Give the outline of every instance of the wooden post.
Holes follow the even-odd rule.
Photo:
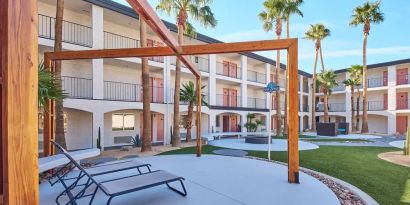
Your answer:
[[[55,101],[53,100],[47,100],[47,101],[44,106],[45,106],[44,121],[43,142],[43,155],[45,156],[49,156],[54,154],[54,146],[52,146],[51,141],[55,139],[54,137],[55,135]],[[53,61],[51,61],[47,55],[45,55],[44,64],[46,69],[52,72],[55,72]]]
[[[299,134],[298,130],[299,126],[298,113],[299,98],[298,93],[298,41],[294,41],[288,49],[288,69],[286,77],[287,87],[287,101],[288,103],[286,108],[288,115],[287,121],[288,133],[288,183],[299,183],[299,153],[298,142]]]
[[[35,205],[39,204],[38,189],[39,176],[38,171],[38,84],[38,56],[37,11],[37,0],[0,0],[0,53],[1,87],[1,157],[2,170],[1,183],[3,199],[3,203],[9,205],[19,205],[26,204]]]
[[[201,127],[201,118],[202,100],[201,77],[197,77],[196,81],[197,91],[197,112],[196,119],[197,123],[196,147],[196,153],[197,157],[201,157],[202,153],[202,146]]]

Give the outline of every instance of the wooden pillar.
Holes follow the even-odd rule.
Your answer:
[[[47,101],[44,106],[45,106],[44,120],[43,139],[43,155],[45,156],[49,156],[55,154],[54,146],[52,146],[51,141],[55,139],[55,101],[53,100],[47,100]],[[44,64],[46,69],[54,73],[55,69],[53,61],[51,61],[47,55],[45,55]]]
[[[1,188],[3,199],[3,203],[9,205],[19,205],[26,204],[35,205],[39,204],[38,189],[38,106],[38,82],[38,47],[37,24],[37,0],[0,0],[0,55],[1,85],[1,158],[0,163],[2,167]]]
[[[288,71],[286,76],[287,80],[286,79],[288,89],[287,90],[287,110],[288,116],[287,120],[288,134],[288,183],[299,183],[299,151],[298,144],[299,132],[298,107],[299,103],[298,90],[298,41],[294,41],[288,49]]]
[[[197,111],[196,115],[197,127],[196,132],[197,130],[196,137],[196,153],[197,157],[201,157],[202,153],[202,146],[201,127],[201,116],[202,102],[201,77],[197,77],[196,81],[197,93]]]

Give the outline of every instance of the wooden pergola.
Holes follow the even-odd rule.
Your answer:
[[[0,169],[1,178],[0,197],[0,204],[38,204],[38,136],[37,99],[37,74],[38,52],[37,21],[37,0],[0,0],[0,57],[1,117],[0,128],[1,132]],[[109,58],[142,57],[163,56],[175,56],[185,64],[196,78],[197,93],[201,93],[201,77],[200,73],[186,56],[194,55],[251,52],[255,51],[288,50],[287,66],[288,70],[287,75],[288,118],[286,123],[288,127],[288,183],[299,183],[298,116],[298,39],[256,41],[232,43],[223,43],[200,45],[179,45],[166,27],[146,0],[126,0],[146,23],[150,26],[165,43],[167,47],[116,49],[86,50],[82,51],[66,51],[45,53],[44,61],[47,68],[54,71],[54,60],[67,60]],[[53,101],[49,101],[47,105],[49,112],[45,115],[44,128],[44,151],[46,155],[53,154],[54,150],[49,142],[54,138],[55,131],[54,126],[54,114],[55,110]],[[197,156],[201,156],[202,151],[201,128],[201,95],[197,95],[197,152]]]

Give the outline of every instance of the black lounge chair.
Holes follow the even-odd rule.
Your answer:
[[[72,204],[77,205],[76,201],[80,198],[84,197],[91,196],[89,204],[91,205],[99,189],[100,190],[109,197],[107,205],[111,203],[113,198],[119,196],[130,193],[154,187],[162,185],[167,185],[167,187],[179,194],[183,196],[187,196],[187,192],[183,182],[184,178],[172,174],[161,170],[144,173],[136,175],[127,176],[119,178],[106,181],[98,180],[93,176],[76,161],[71,157],[67,151],[63,149],[59,144],[53,143],[70,161],[76,168],[80,170],[79,177],[69,186],[63,183],[65,189],[64,193],[69,197],[69,201],[65,204]],[[72,191],[79,181],[84,178],[87,182],[82,190],[74,194]],[[180,182],[183,191],[180,191],[169,184],[174,182]],[[88,195],[85,195],[86,190],[92,185],[95,185],[96,187],[93,193]],[[56,199],[57,204],[59,204],[58,200]]]

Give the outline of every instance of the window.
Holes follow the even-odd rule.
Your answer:
[[[135,118],[136,117],[132,114],[113,114],[112,117],[112,130],[114,131],[133,130],[134,130]]]

